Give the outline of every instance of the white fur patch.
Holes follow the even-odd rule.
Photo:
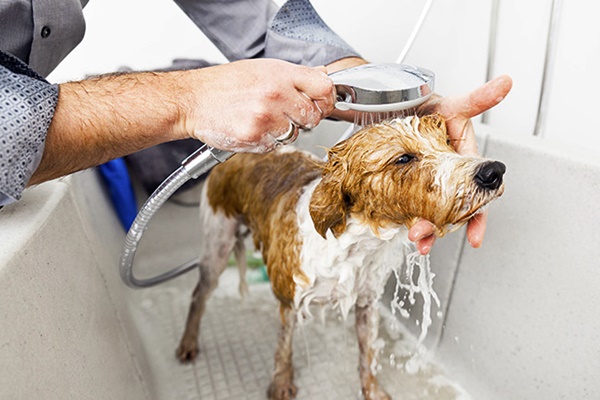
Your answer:
[[[435,168],[434,184],[440,188],[442,196],[444,200],[458,196],[463,194],[464,189],[459,193],[452,183],[451,180],[456,178],[457,165],[462,156],[447,153],[437,152],[434,157],[438,162]]]
[[[408,230],[404,226],[388,229],[381,229],[377,235],[368,227],[349,217],[345,232],[337,238],[328,230],[326,240],[318,234],[309,213],[309,204],[313,191],[321,179],[317,179],[306,187],[298,202],[296,210],[298,217],[299,234],[303,243],[300,258],[302,271],[308,279],[308,284],[303,278],[293,277],[296,284],[294,303],[300,320],[313,317],[308,307],[312,304],[332,304],[345,319],[354,304],[365,305],[380,298],[386,282],[394,268],[402,264],[405,252],[408,247]]]

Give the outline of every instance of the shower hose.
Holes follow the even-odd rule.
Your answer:
[[[126,285],[133,288],[141,288],[150,287],[184,274],[197,266],[198,260],[194,259],[157,276],[143,279],[134,277],[133,268],[133,262],[138,245],[151,220],[156,213],[175,191],[190,179],[195,179],[211,169],[218,164],[225,161],[233,155],[233,153],[221,150],[204,145],[183,161],[181,166],[166,179],[162,183],[149,198],[142,207],[131,226],[127,234],[121,255],[119,267],[121,278]]]
[[[182,162],[182,166],[174,172],[159,186],[142,207],[127,233],[124,246],[121,255],[119,267],[121,278],[128,287],[139,288],[151,287],[179,276],[195,268],[198,264],[198,259],[193,259],[166,272],[150,278],[140,279],[135,277],[133,273],[133,262],[139,242],[151,219],[173,193],[190,179],[195,179],[211,169],[218,164],[225,161],[234,154],[204,145]],[[424,6],[421,14],[397,62],[401,63],[413,44],[415,39],[423,24],[434,0],[428,0]],[[286,137],[281,143],[286,144],[293,142],[297,136],[297,130],[292,123],[291,128],[287,135],[293,133],[291,138]],[[355,126],[351,125],[339,140],[347,139],[354,131]]]

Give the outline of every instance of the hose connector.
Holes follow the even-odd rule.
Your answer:
[[[189,176],[192,179],[196,179],[213,168],[216,165],[225,161],[231,157],[234,153],[228,151],[222,150],[205,145],[200,148],[190,155],[181,163],[184,170]]]

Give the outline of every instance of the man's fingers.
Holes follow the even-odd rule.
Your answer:
[[[324,116],[330,115],[334,108],[335,98],[335,94],[333,82],[329,76],[324,72],[326,71],[324,67],[311,68],[302,66],[303,72],[294,75],[294,84],[296,89],[310,98],[319,108]]]
[[[512,88],[512,79],[508,76],[502,75],[486,83],[468,94],[462,96],[447,98],[442,105],[442,114],[459,117],[470,118],[474,117],[490,109],[500,103],[506,96]]]
[[[291,102],[293,105],[286,114],[290,120],[299,126],[305,129],[311,129],[318,125],[321,120],[325,117],[321,108],[321,105],[316,102],[303,92],[297,92]]]
[[[418,250],[421,255],[427,255],[430,251],[436,239],[436,236],[432,234],[432,235],[426,237],[416,242],[416,246]]]
[[[410,228],[408,235],[409,240],[416,242],[424,238],[433,234],[434,232],[434,227],[432,223],[424,219],[420,219],[414,226]]]
[[[478,149],[473,126],[471,119],[459,118],[447,121],[447,132],[452,144],[457,152],[462,155],[470,155],[474,156],[478,155]]]
[[[482,245],[484,237],[487,221],[487,212],[483,212],[477,214],[470,219],[467,226],[467,237],[470,244],[473,248],[478,248]]]

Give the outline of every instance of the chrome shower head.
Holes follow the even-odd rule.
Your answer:
[[[330,75],[334,83],[337,93],[336,109],[344,110],[352,110],[366,112],[388,112],[402,110],[418,106],[427,100],[434,91],[435,74],[428,70],[405,64],[367,64],[335,72]]]

